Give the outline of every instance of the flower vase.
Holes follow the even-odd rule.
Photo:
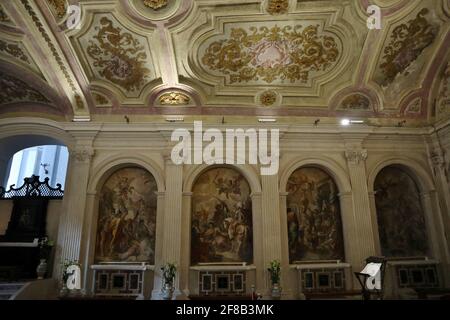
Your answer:
[[[174,289],[172,285],[168,283],[166,283],[163,288],[162,293],[162,299],[165,300],[172,300],[172,296],[173,296]]]
[[[37,275],[38,276],[37,279],[44,279],[45,275],[47,271],[47,264],[46,259],[40,259],[40,262],[36,269]]]
[[[271,295],[273,300],[280,300],[281,298],[281,293],[282,289],[277,282],[272,285]]]

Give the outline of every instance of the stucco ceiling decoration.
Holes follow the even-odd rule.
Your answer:
[[[410,102],[409,104],[405,110],[405,114],[416,115],[420,115],[422,110],[422,98],[417,98]]]
[[[289,2],[289,10],[287,14],[271,15],[255,3],[211,5],[206,2],[197,2],[189,17],[173,29],[172,38],[180,83],[190,86],[201,95],[206,104],[214,106],[232,104],[236,106],[247,106],[262,107],[259,95],[263,90],[273,90],[282,97],[282,107],[311,108],[328,109],[330,99],[336,89],[351,86],[357,66],[354,61],[359,60],[364,39],[368,30],[364,21],[359,16],[353,3],[327,2],[327,11],[312,7],[306,12],[296,4]],[[347,23],[351,16],[355,23]]]
[[[276,92],[271,90],[269,90],[262,92],[259,96],[259,101],[262,106],[267,106],[265,107],[272,106],[277,102],[278,98],[278,96]]]
[[[187,105],[190,103],[190,99],[191,100],[189,96],[181,92],[171,91],[173,92],[168,92],[161,95],[158,99],[160,104],[163,105]]]
[[[267,3],[267,9],[266,7],[267,12],[273,15],[282,14],[284,14],[288,12],[289,6],[289,0],[268,0]]]
[[[104,95],[96,92],[92,92],[92,96],[97,107],[111,107],[112,105],[111,101]]]
[[[135,99],[134,103],[139,103],[143,104],[146,87],[155,85],[158,75],[150,49],[148,36],[152,33],[145,35],[133,31],[124,26],[113,14],[109,14],[99,13],[92,16],[90,25],[85,30],[74,36],[72,42],[79,52],[85,72],[93,85],[104,88],[126,99]]]
[[[385,38],[381,47],[377,65],[373,73],[371,83],[381,96],[384,102],[384,112],[398,112],[398,110],[407,108],[410,101],[409,96],[416,94],[416,90],[421,90],[426,75],[434,60],[436,53],[443,43],[444,36],[448,31],[448,16],[441,5],[436,6],[436,1],[423,0],[425,1],[410,2],[408,7],[402,10],[403,15],[387,20]]]
[[[436,119],[440,120],[450,117],[450,62],[447,62],[444,66],[443,71],[440,75],[440,82],[437,99],[436,100]],[[450,61],[450,56],[449,59]]]
[[[75,114],[89,117],[89,113],[107,119],[110,114],[177,114],[209,116],[315,116],[333,117],[345,115],[391,119],[402,117],[428,121],[427,114],[443,120],[448,114],[450,89],[443,64],[447,57],[450,34],[450,1],[444,0],[231,0],[47,0],[37,1],[22,0],[0,2],[0,65],[17,70],[7,73],[35,88],[32,80],[46,79],[49,88],[40,93],[66,112],[70,120]],[[382,7],[383,21],[381,30],[368,30],[366,9],[371,3]],[[65,28],[68,4],[81,4],[81,29]],[[15,108],[17,104],[9,103],[3,110]],[[70,102],[74,114],[67,113]],[[40,66],[48,60],[45,70]]]
[[[20,102],[33,102],[49,104],[52,102],[37,90],[33,88],[29,85],[23,81],[17,78],[4,74],[0,75],[0,104],[4,104]]]
[[[2,5],[0,3],[0,24],[9,25],[9,26],[14,25],[13,21],[10,18],[7,13],[4,9]]]
[[[331,35],[318,35],[318,25],[310,25],[304,28],[300,25],[279,27],[277,24],[270,28],[266,27],[233,28],[229,38],[217,40],[210,43],[201,56],[201,60],[204,67],[219,74],[224,75],[228,84],[241,83],[241,82],[257,84],[263,82],[268,84],[288,82],[293,83],[308,83],[313,72],[327,71],[338,59],[340,52],[337,42]]]
[[[386,47],[384,48],[383,61],[380,67],[385,77],[382,85],[385,86],[393,82],[398,74],[400,74],[406,70],[419,56],[426,48],[432,44],[437,35],[440,27],[429,23],[426,17],[429,13],[429,9],[423,8],[414,19],[395,27],[390,37],[390,41]]]
[[[53,14],[57,19],[58,20],[62,19],[65,17],[67,10],[68,4],[66,0],[46,0],[50,7]]]
[[[40,76],[42,76],[41,72],[39,68],[36,64],[31,55],[22,42],[5,39],[0,39],[0,59],[7,61],[9,63],[14,63],[28,69],[33,72]]]
[[[358,93],[354,93],[349,95],[343,99],[338,108],[339,110],[354,111],[372,111],[370,99],[366,96],[362,94]]]
[[[152,25],[159,21],[164,21],[165,23],[176,15],[180,7],[181,6],[186,4],[182,2],[190,2],[192,1],[180,0],[126,0],[121,3],[127,10],[132,9],[129,11],[131,19],[132,17],[138,23],[142,23],[145,25],[149,24]]]
[[[166,6],[167,6],[168,2],[168,0],[143,0],[143,2],[145,6],[150,8],[154,10],[157,10]]]

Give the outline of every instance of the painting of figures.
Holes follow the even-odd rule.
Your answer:
[[[303,167],[293,172],[288,181],[287,188],[288,193],[287,202],[287,213],[288,235],[289,255],[290,263],[294,263],[298,261],[321,260],[343,260],[344,256],[342,228],[340,213],[340,207],[337,187],[332,177],[322,169],[314,167]]]
[[[249,185],[243,175],[235,170],[228,168],[213,168],[200,175],[193,188],[192,205],[191,236],[191,261],[193,265],[201,263],[227,263],[240,262],[252,263],[253,257],[252,214],[252,210]]]
[[[137,167],[122,168],[111,175],[102,187],[99,196],[99,210],[96,243],[95,261],[99,263],[106,262],[146,262],[150,264],[154,263],[155,238],[156,226],[156,206],[157,200],[156,195],[157,187],[154,177],[146,170]]]
[[[374,189],[376,193],[375,197],[376,201],[377,216],[380,242],[383,255],[389,257],[404,257],[425,256],[428,252],[428,245],[424,215],[420,198],[419,190],[415,182],[406,171],[398,167],[390,166],[380,171],[375,181]]]

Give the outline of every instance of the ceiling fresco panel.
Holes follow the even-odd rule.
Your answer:
[[[72,42],[79,53],[79,57],[85,71],[92,84],[106,88],[131,101],[140,101],[146,88],[155,84],[160,76],[155,62],[154,55],[151,51],[152,31],[150,30],[145,33],[136,32],[124,26],[114,14],[110,13],[96,12],[92,16],[88,27],[78,34],[72,37]]]
[[[384,41],[379,52],[376,66],[372,75],[372,82],[384,99],[384,108],[388,111],[396,111],[405,97],[416,89],[420,89],[428,69],[433,61],[435,55],[449,29],[449,19],[442,10],[442,6],[436,5],[438,1],[425,1],[416,1],[409,12],[405,9],[401,11],[402,15],[396,17],[387,24]]]
[[[237,15],[235,5],[232,11],[226,6],[208,7],[205,2],[199,1],[190,17],[180,26],[173,29],[172,36],[180,81],[190,85],[194,83],[206,95],[205,100],[212,104],[223,104],[230,101],[231,95],[236,98],[236,103],[253,104],[258,93],[265,90],[276,90],[282,96],[284,105],[328,107],[328,101],[334,90],[350,85],[356,68],[354,61],[359,59],[367,30],[364,21],[358,18],[355,8],[349,2],[328,4],[327,10],[319,11],[313,7],[306,11],[290,6],[289,14],[279,15],[268,15],[259,5],[244,4]],[[349,23],[351,16],[358,22]]]

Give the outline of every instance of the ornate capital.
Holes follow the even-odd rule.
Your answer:
[[[70,151],[70,153],[71,159],[75,160],[77,162],[90,162],[93,157],[95,153],[96,152],[92,149],[87,148],[83,148],[81,149],[75,149]]]
[[[445,161],[444,156],[442,152],[436,152],[436,151],[431,153],[430,158],[434,167],[437,168],[445,168]]]
[[[368,153],[367,155],[367,150],[363,149],[361,150],[349,150],[345,151],[345,156],[347,160],[350,164],[357,165],[362,161],[364,161],[367,159]]]

